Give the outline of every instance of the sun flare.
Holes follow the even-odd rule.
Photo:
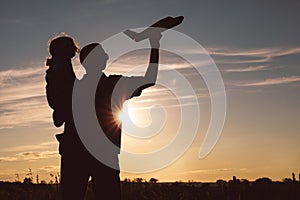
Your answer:
[[[124,121],[125,118],[124,113],[124,109],[123,109],[119,111],[117,115],[118,122],[119,121],[121,122]]]

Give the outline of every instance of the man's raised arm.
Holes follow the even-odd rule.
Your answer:
[[[159,54],[159,49],[160,45],[159,41],[161,37],[161,33],[157,32],[159,33],[153,33],[149,39],[151,47],[150,57],[149,64],[147,70],[145,74],[145,80],[147,84],[155,85],[155,84],[157,77],[158,72]]]
[[[121,81],[125,81],[124,83],[120,82],[120,86],[125,86],[128,95],[126,95],[126,99],[129,99],[136,96],[140,96],[143,90],[149,87],[154,86],[156,81],[158,72],[159,54],[159,48],[160,46],[159,41],[161,37],[161,36],[160,32],[153,32],[149,38],[150,43],[151,47],[149,63],[148,67],[146,71],[145,76],[140,76],[123,78]]]

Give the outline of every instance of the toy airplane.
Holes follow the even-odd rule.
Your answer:
[[[125,34],[133,40],[137,42],[141,41],[150,37],[151,33],[151,28],[158,28],[162,29],[160,31],[162,32],[166,30],[174,27],[182,23],[182,22],[184,18],[183,16],[175,17],[175,18],[168,16],[170,17],[166,17],[156,22],[150,26],[150,27],[139,33],[129,30],[124,31],[124,35]]]

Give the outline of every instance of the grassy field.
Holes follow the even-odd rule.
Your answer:
[[[191,200],[195,199],[215,200],[219,199],[224,200],[232,200],[236,199],[253,200],[261,199],[266,200],[270,199],[279,200],[300,200],[300,182],[267,182],[263,181],[257,182],[240,182],[236,183],[230,182],[221,182],[221,181],[217,183],[148,183],[122,182],[122,187],[123,199],[127,200],[171,200],[184,199]],[[30,184],[18,183],[0,182],[0,200],[60,200],[59,184]],[[85,199],[90,200],[94,199],[91,187],[88,187]]]

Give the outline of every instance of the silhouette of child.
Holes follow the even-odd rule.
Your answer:
[[[70,112],[72,108],[71,106],[72,90],[75,79],[75,74],[72,66],[71,59],[80,51],[75,41],[71,37],[63,35],[55,38],[51,40],[49,47],[49,51],[52,57],[47,59],[46,64],[49,68],[46,72],[46,91],[48,103],[50,107],[54,110],[52,116],[55,127],[61,127],[68,117],[69,119]]]

